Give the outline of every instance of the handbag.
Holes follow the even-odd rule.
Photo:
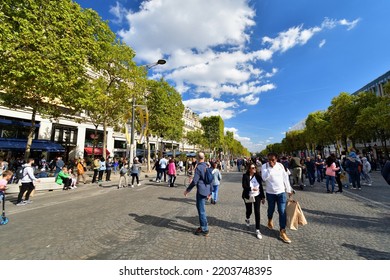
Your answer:
[[[288,200],[286,208],[286,214],[287,218],[286,227],[292,230],[296,230],[298,229],[298,225],[306,225],[307,221],[304,215],[300,205],[298,201],[292,200]]]
[[[249,199],[244,198],[245,203],[254,203],[255,201],[255,196],[249,196]]]

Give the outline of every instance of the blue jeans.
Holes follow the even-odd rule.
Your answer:
[[[216,202],[217,202],[218,196],[218,191],[219,185],[213,185],[212,194],[212,199]]]
[[[196,205],[198,212],[200,226],[203,232],[204,231],[208,231],[208,225],[206,213],[205,205],[207,198],[207,196],[204,196],[200,194],[197,191],[196,200]]]
[[[310,185],[314,185],[315,181],[315,172],[314,170],[312,171],[307,171],[307,175],[309,180]]]
[[[316,169],[317,177],[317,182],[323,181],[323,177],[322,168],[318,168]]]
[[[331,192],[334,192],[335,184],[335,178],[336,177],[332,176],[327,175],[326,178],[326,188],[328,192],[329,190],[329,181],[331,184],[332,189]]]
[[[277,204],[278,211],[279,215],[279,220],[280,230],[285,229],[286,225],[286,212],[287,196],[285,192],[284,193],[276,194],[272,194],[266,193],[267,203],[268,201],[268,208],[267,213],[268,219],[272,219],[274,211],[275,211],[275,204]]]

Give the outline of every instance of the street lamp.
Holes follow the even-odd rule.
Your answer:
[[[135,114],[136,100],[133,94],[132,103],[132,109],[131,128],[130,148],[129,157],[129,163],[131,163],[134,157],[134,148],[136,152],[135,145],[134,133],[135,127]],[[144,67],[147,70],[151,69],[153,67],[158,65],[162,65],[166,63],[166,60],[162,59],[157,60],[159,61],[153,63],[140,66],[140,67]]]

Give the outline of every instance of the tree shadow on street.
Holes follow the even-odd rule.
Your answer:
[[[383,252],[367,248],[350,244],[343,243],[342,246],[352,250],[356,251],[358,255],[368,260],[390,260],[390,253],[388,252]]]
[[[315,222],[321,224],[339,224],[345,227],[365,229],[376,228],[376,232],[377,231],[385,233],[388,233],[388,227],[384,225],[385,221],[389,219],[388,215],[384,214],[383,218],[376,218],[368,217],[353,215],[349,215],[338,213],[333,213],[315,210],[310,209],[306,208],[302,208],[303,212],[307,218],[308,222]]]

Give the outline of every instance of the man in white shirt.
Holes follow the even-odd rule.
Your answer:
[[[275,210],[275,203],[277,205],[279,216],[280,233],[280,237],[284,243],[291,243],[291,241],[286,234],[286,215],[287,193],[290,197],[292,194],[292,189],[290,183],[288,174],[285,168],[281,163],[277,162],[277,156],[274,152],[267,155],[268,162],[262,165],[262,173],[261,171],[262,178],[266,185],[266,197],[268,204],[267,217],[268,215],[268,228],[273,230],[273,222],[272,218]]]
[[[161,174],[161,178],[160,176],[159,181],[163,180],[162,179],[162,176],[164,176],[164,182],[166,182],[166,178],[167,170],[168,161],[166,157],[166,156],[160,159],[162,160],[159,161],[159,165]]]

